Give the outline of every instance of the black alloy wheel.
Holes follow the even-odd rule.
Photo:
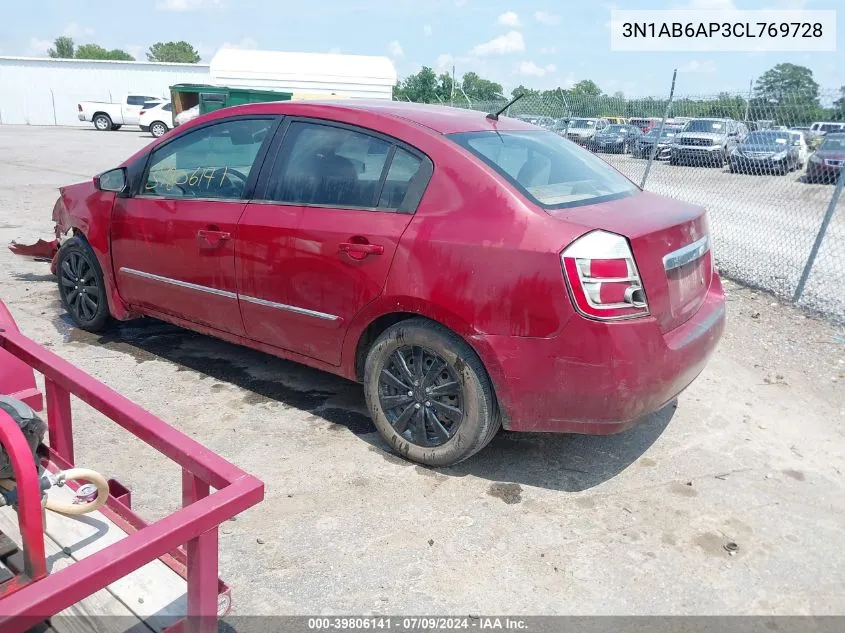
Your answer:
[[[392,353],[380,374],[378,386],[380,403],[387,419],[396,433],[415,445],[422,447],[434,447],[442,445],[454,437],[464,417],[462,388],[458,375],[446,360],[430,349],[417,345],[398,348]]]
[[[73,237],[63,244],[60,250],[57,266],[60,296],[62,303],[76,325],[88,331],[100,331],[110,316],[102,273],[95,256],[86,242],[78,237]]]

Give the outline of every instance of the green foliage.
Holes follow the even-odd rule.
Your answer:
[[[108,50],[97,44],[86,44],[78,47],[75,56],[76,59],[106,60],[129,61],[134,61],[134,57],[119,49]]]
[[[185,41],[158,42],[152,45],[146,54],[147,60],[153,62],[199,63],[200,59],[200,55],[192,45]]]
[[[818,85],[808,68],[789,64],[779,64],[759,77],[750,100],[745,95],[723,92],[715,96],[697,97],[675,97],[668,116],[696,118],[700,117],[729,118],[752,121],[771,120],[774,125],[806,125],[819,120],[845,120],[845,85],[830,107],[822,107]],[[593,117],[608,116],[661,118],[666,111],[667,99],[649,97],[630,100],[620,90],[611,95],[604,94],[594,81],[585,78],[567,89],[540,90],[521,85],[512,90],[510,99],[520,94],[526,95],[508,110],[509,115],[529,114],[556,117]],[[451,77],[445,73],[437,77],[431,68],[423,68],[420,72],[397,83],[393,98],[430,103],[449,103],[452,96]],[[470,107],[459,88],[463,88],[470,100],[472,108],[489,111],[500,108],[505,101],[500,84],[479,77],[478,73],[468,72],[458,81],[452,103],[459,107]]]
[[[55,39],[53,48],[48,49],[47,54],[52,58],[74,58],[75,46],[72,38],[65,36],[60,36]]]

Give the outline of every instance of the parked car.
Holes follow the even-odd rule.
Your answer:
[[[610,124],[620,125],[624,125],[628,123],[627,119],[623,117],[611,116],[603,116],[602,118],[606,120]]]
[[[810,135],[817,137],[825,135],[832,132],[840,132],[845,131],[845,122],[813,122],[809,128]]]
[[[630,153],[638,139],[642,138],[642,133],[638,127],[630,125],[624,125],[612,124],[597,132],[588,145],[595,151],[618,153]]]
[[[683,164],[724,166],[728,158],[736,146],[747,134],[747,129],[744,124],[728,118],[702,118],[693,120],[686,124],[682,132],[676,135],[671,149],[670,164],[674,165]]]
[[[141,130],[145,132],[149,131],[153,137],[157,138],[164,135],[173,125],[173,108],[171,102],[164,102],[151,105],[153,107],[146,107],[141,111],[139,123]]]
[[[581,145],[588,145],[591,141],[597,132],[603,130],[608,124],[606,120],[599,118],[577,118],[570,121],[567,132],[567,138]]]
[[[639,158],[649,158],[654,148],[655,142],[657,142],[657,150],[654,157],[655,160],[669,160],[671,153],[671,146],[676,135],[681,131],[682,127],[678,126],[668,126],[664,126],[663,132],[658,142],[657,136],[659,132],[659,128],[653,129],[639,138],[635,144],[632,151],[633,156]]]
[[[76,326],[93,332],[106,328],[110,320],[146,315],[363,382],[368,407],[379,432],[398,454],[428,466],[456,464],[485,447],[502,424],[507,430],[605,434],[621,431],[672,400],[701,372],[724,330],[725,304],[703,208],[643,191],[598,157],[548,131],[503,116],[495,121],[480,112],[398,102],[290,102],[243,105],[204,115],[182,126],[90,181],[62,188],[54,210],[57,235],[64,236],[57,258],[60,298]]]
[[[729,157],[729,164],[731,172],[756,173],[777,172],[783,174],[798,168],[801,164],[800,145],[796,135],[790,132],[770,129],[751,132],[744,140],[736,145]]]
[[[140,114],[145,103],[158,103],[166,101],[162,98],[141,94],[127,94],[118,102],[110,103],[104,102],[86,101],[78,103],[78,120],[92,122],[95,128],[100,131],[117,130],[123,125],[139,125]]]
[[[630,118],[628,123],[637,127],[645,134],[655,127],[659,127],[661,120],[660,118],[648,117],[650,118]]]
[[[845,166],[845,133],[827,133],[818,149],[808,157],[806,172],[806,181],[812,182],[835,183]]]

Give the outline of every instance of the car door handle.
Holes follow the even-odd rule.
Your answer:
[[[384,253],[384,246],[366,243],[352,243],[349,242],[345,243],[340,243],[338,251],[350,254],[363,255],[380,255]]]
[[[215,230],[199,230],[197,233],[197,238],[201,248],[217,248],[223,243],[231,238],[231,233]]]

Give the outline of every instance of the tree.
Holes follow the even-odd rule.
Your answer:
[[[55,39],[53,48],[48,49],[47,54],[52,58],[73,58],[74,56],[75,46],[72,38],[65,36],[60,36]]]
[[[119,49],[108,50],[97,44],[86,44],[78,47],[75,56],[78,59],[108,60],[129,61],[134,61],[134,57]]]
[[[430,103],[438,101],[435,96],[437,92],[437,77],[432,68],[425,66],[415,75],[411,75],[405,79],[402,86],[403,96],[413,102],[424,103]]]
[[[586,80],[582,80],[576,83],[570,91],[573,95],[598,97],[598,96],[602,95],[602,91],[594,81],[588,79]]]
[[[813,78],[813,73],[809,68],[789,63],[781,63],[766,72],[756,81],[750,106],[750,118],[757,120],[769,119],[784,125],[796,125],[809,122],[822,115],[818,99],[819,95],[819,86]]]
[[[441,73],[438,78],[435,94],[437,95],[439,102],[448,103],[452,100],[453,84],[452,76],[448,73]]]
[[[541,96],[541,92],[538,90],[528,88],[521,84],[511,91],[511,98],[515,98],[517,96],[521,94],[527,99],[533,97]]]
[[[464,74],[462,78],[461,85],[468,98],[473,101],[491,101],[503,99],[503,89],[501,84],[482,78],[476,73],[471,71]]]
[[[200,59],[200,55],[192,45],[185,41],[158,42],[152,45],[146,54],[147,60],[153,62],[199,63]]]
[[[833,102],[833,113],[832,117],[836,120],[845,120],[845,85],[840,87],[840,98]]]

